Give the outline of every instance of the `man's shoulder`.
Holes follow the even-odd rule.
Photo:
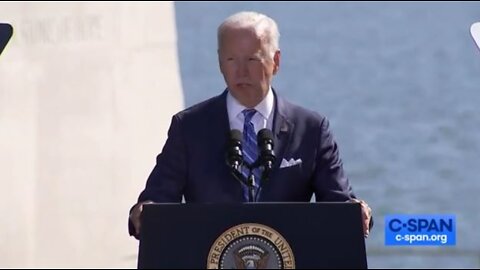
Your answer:
[[[294,129],[301,133],[304,132],[316,134],[318,132],[327,134],[331,132],[330,129],[330,122],[327,116],[314,110],[306,108],[306,107],[293,103],[289,101],[283,100],[283,109],[284,117],[296,128]]]
[[[328,118],[325,115],[314,110],[310,109],[285,99],[286,98],[279,97],[281,100],[280,104],[282,104],[284,113],[287,118],[295,122],[308,122],[318,124],[320,124]]]
[[[208,115],[212,113],[216,110],[220,110],[222,107],[223,94],[222,94],[215,96],[190,106],[181,111],[177,113],[176,114],[175,116],[181,119],[185,118],[189,118],[191,117]]]

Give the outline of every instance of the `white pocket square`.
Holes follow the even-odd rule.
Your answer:
[[[302,161],[303,160],[299,159],[294,160],[292,157],[291,159],[287,161],[286,159],[282,159],[282,161],[280,165],[280,168],[284,168],[293,166],[298,165],[302,163]]]

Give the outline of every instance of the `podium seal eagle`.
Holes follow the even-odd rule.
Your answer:
[[[295,264],[294,255],[290,246],[283,236],[273,229],[265,225],[253,223],[245,223],[230,228],[220,235],[213,244],[208,255],[207,264],[207,269],[295,269]]]

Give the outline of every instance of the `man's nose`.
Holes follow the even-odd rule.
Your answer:
[[[236,75],[241,78],[249,76],[248,75],[248,67],[246,62],[244,61],[238,61],[237,66],[237,73]]]

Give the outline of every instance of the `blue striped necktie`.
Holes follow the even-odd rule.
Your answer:
[[[242,111],[244,117],[243,140],[242,144],[244,161],[249,164],[253,164],[258,158],[257,138],[253,123],[251,121],[253,117],[257,111],[254,109],[246,109]],[[254,187],[255,185],[254,191],[255,197],[258,190],[260,178],[261,173],[259,168],[254,168],[253,173],[255,178]],[[250,172],[247,166],[242,166],[242,174],[247,180]],[[244,185],[244,196],[247,202],[249,199],[249,190],[248,186]]]

